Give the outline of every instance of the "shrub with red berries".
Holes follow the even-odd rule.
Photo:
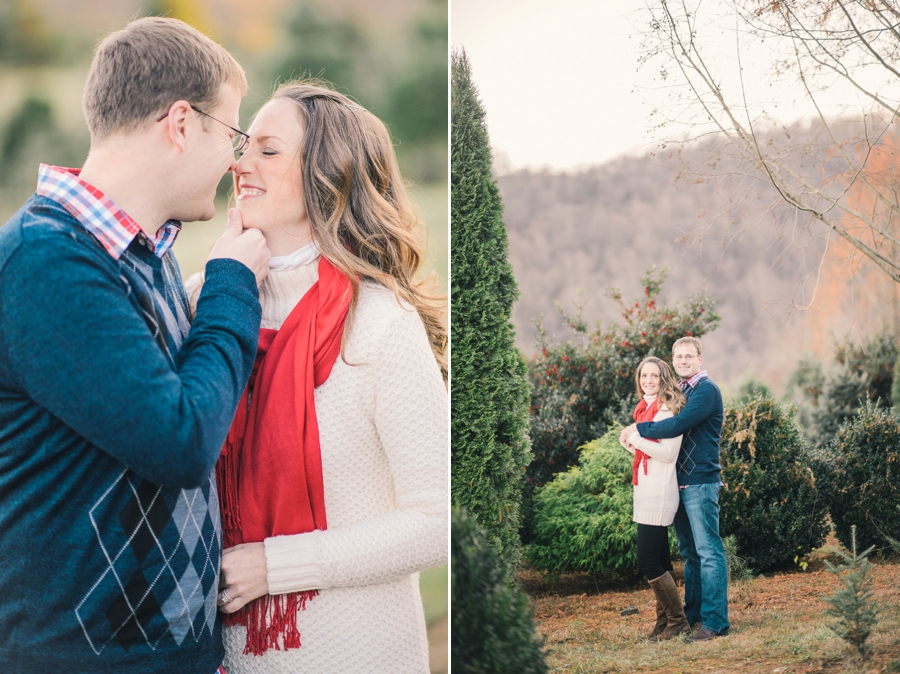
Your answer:
[[[580,316],[566,318],[575,335],[573,339],[557,344],[547,343],[541,335],[540,352],[531,364],[530,374],[533,385],[531,435],[534,458],[527,471],[526,492],[549,482],[556,473],[566,470],[577,461],[577,448],[594,439],[603,436],[611,423],[628,424],[637,401],[634,386],[634,371],[644,357],[652,355],[670,362],[672,343],[683,336],[702,336],[718,327],[719,317],[714,310],[714,302],[702,291],[683,303],[667,304],[661,302],[659,295],[669,270],[650,268],[641,280],[645,292],[642,298],[625,303],[619,290],[609,288],[605,294],[621,306],[622,322],[589,332]],[[526,496],[526,518],[529,504]]]

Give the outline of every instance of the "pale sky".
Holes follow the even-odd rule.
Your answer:
[[[568,168],[603,162],[622,153],[641,153],[657,147],[661,132],[652,129],[651,110],[663,105],[669,113],[677,111],[658,78],[659,66],[638,68],[643,32],[650,19],[642,0],[481,0],[451,0],[451,45],[465,47],[486,112],[492,147],[507,153],[513,166]],[[743,79],[752,99],[769,101],[766,112],[788,121],[814,113],[795,88],[773,85],[768,75],[771,46],[745,42],[742,47]],[[733,18],[720,21],[703,35],[710,48],[706,54],[726,92],[739,88]],[[857,100],[856,93],[834,87],[828,91],[832,109],[849,100]],[[717,12],[717,0],[703,2],[704,11]],[[677,128],[671,126],[664,133],[671,135]]]
[[[454,47],[464,46],[472,66],[474,79],[486,109],[492,146],[507,153],[514,165],[566,167],[584,163],[596,163],[649,142],[644,133],[647,113],[640,94],[631,92],[635,82],[640,38],[627,16],[643,6],[642,0],[558,0],[552,4],[542,0],[451,0],[451,41]]]

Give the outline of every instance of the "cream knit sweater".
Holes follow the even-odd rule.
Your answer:
[[[633,501],[633,521],[642,524],[661,526],[671,525],[679,504],[679,495],[676,471],[676,460],[679,453],[682,436],[669,439],[663,439],[658,442],[642,438],[638,433],[634,433],[627,439],[631,447],[623,445],[632,455],[635,447],[651,457],[647,461],[647,472],[645,476],[643,465],[638,468],[638,484],[634,486]],[[663,405],[652,420],[659,421],[673,416],[670,410]],[[645,397],[649,404],[654,398]]]
[[[346,347],[346,362],[339,357],[328,380],[314,392],[319,426],[328,530],[265,540],[270,594],[316,589],[321,592],[297,615],[302,647],[291,651],[268,651],[262,656],[243,655],[245,628],[225,628],[226,668],[229,674],[380,674],[428,674],[428,646],[417,571],[448,562],[448,411],[447,392],[421,320],[413,308],[400,305],[391,291],[373,284],[363,284]],[[292,309],[317,278],[318,261],[286,271],[271,271],[260,288],[263,328],[279,328]]]

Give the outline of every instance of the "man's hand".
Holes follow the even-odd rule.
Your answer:
[[[247,266],[254,273],[258,286],[268,273],[268,265],[271,255],[263,235],[258,229],[243,229],[240,212],[233,208],[228,211],[227,223],[225,230],[214,246],[208,259],[228,258],[233,259]]]

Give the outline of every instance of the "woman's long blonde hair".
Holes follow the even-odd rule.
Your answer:
[[[640,376],[642,368],[647,364],[656,364],[660,371],[660,386],[658,397],[660,406],[664,405],[674,414],[678,414],[684,406],[686,400],[676,381],[671,369],[666,362],[656,357],[649,356],[643,359],[635,371],[635,379],[638,396],[644,396],[640,384]]]
[[[353,296],[344,335],[345,344],[358,300],[360,280],[373,281],[392,290],[395,296],[414,307],[423,321],[436,359],[446,382],[448,369],[445,354],[448,338],[443,319],[447,299],[436,294],[434,273],[425,279],[415,278],[424,260],[423,246],[416,230],[419,222],[403,184],[390,135],[381,120],[346,97],[317,81],[304,80],[282,84],[270,99],[287,99],[296,103],[304,130],[300,151],[304,198],[313,238],[324,256],[352,281]]]

